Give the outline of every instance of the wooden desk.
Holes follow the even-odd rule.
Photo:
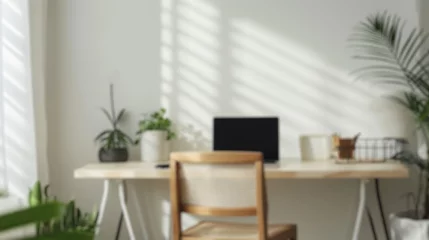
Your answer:
[[[404,166],[394,162],[367,164],[336,164],[330,161],[321,162],[296,162],[290,163],[284,162],[277,164],[265,164],[265,175],[267,179],[330,179],[334,178],[347,179],[361,179],[390,178],[404,178],[408,177],[408,169]],[[78,179],[169,179],[169,169],[163,169],[155,168],[155,164],[138,162],[128,162],[126,163],[96,163],[87,165],[74,171],[74,177]]]
[[[295,159],[286,159],[277,164],[265,164],[265,175],[267,179],[360,179],[359,197],[359,201],[352,239],[358,240],[358,236],[366,200],[366,191],[365,187],[368,180],[379,178],[407,178],[409,174],[407,168],[401,164],[390,161],[385,163],[351,164],[336,164],[332,161],[327,161],[309,162],[305,161],[301,162]],[[129,216],[129,212],[125,200],[124,186],[123,182],[128,179],[169,179],[169,169],[163,169],[155,168],[155,164],[138,162],[128,162],[124,163],[101,163],[89,164],[74,171],[74,177],[78,179],[104,179],[104,190],[99,211],[98,226],[100,226],[105,210],[108,197],[109,183],[113,180],[118,180],[119,194],[119,198],[126,225],[131,239],[135,239],[134,233]],[[149,240],[147,234],[144,240]],[[97,234],[99,229],[97,226]],[[134,189],[129,190],[134,191]]]

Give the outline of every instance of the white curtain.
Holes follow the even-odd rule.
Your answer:
[[[1,38],[0,99],[0,133],[1,139],[0,151],[3,162],[3,168],[0,172],[3,176],[3,185],[11,195],[24,200],[27,198],[28,189],[38,178],[43,176],[42,181],[47,182],[46,162],[37,159],[46,159],[46,133],[44,106],[44,69],[45,43],[46,2],[42,0],[1,0]]]
[[[38,178],[41,182],[46,184],[49,183],[49,178],[47,154],[47,124],[45,90],[46,68],[47,38],[48,34],[46,26],[47,24],[47,14],[48,0],[26,0],[30,2],[30,19],[31,59],[32,74],[34,110],[35,112],[36,154]]]

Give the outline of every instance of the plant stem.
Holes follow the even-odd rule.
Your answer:
[[[113,84],[110,84],[110,100],[111,108],[112,118],[114,122],[113,128],[116,129],[116,116],[114,100],[114,93]]]

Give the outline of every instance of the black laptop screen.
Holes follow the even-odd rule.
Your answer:
[[[279,127],[278,118],[265,118],[214,118],[214,139],[213,150],[232,150],[255,151],[259,151],[263,153],[265,162],[276,162],[279,158]]]

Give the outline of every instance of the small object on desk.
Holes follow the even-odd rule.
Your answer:
[[[390,137],[376,138],[359,138],[359,134],[352,138],[339,138],[339,143],[337,148],[339,153],[338,157],[335,159],[336,163],[379,163],[384,162],[392,158],[397,154],[402,151],[406,148],[408,143],[406,140],[407,139]]]
[[[165,163],[167,164],[158,164],[157,163],[156,168],[160,168],[164,169],[165,168],[169,168],[169,163]]]
[[[299,141],[301,153],[301,159],[305,161],[325,161],[331,157],[332,145],[332,135],[301,135]]]

